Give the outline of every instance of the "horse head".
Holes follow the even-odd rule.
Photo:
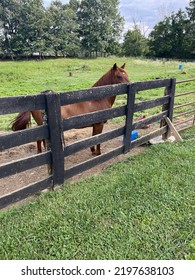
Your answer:
[[[128,83],[131,81],[129,81],[127,72],[124,70],[125,66],[125,62],[121,67],[118,67],[116,63],[115,63],[112,68],[113,73],[114,77],[114,83],[118,84],[119,83]]]

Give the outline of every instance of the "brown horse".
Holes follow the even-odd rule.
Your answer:
[[[97,111],[111,108],[115,100],[116,96],[104,98],[98,100],[94,100],[88,101],[72,104],[61,106],[61,118],[67,118],[72,116],[84,114]],[[120,67],[119,68],[115,63],[112,68],[97,81],[93,86],[94,87],[123,83],[129,83],[128,75],[124,69],[125,68],[125,64]],[[43,119],[40,110],[33,110],[35,111],[19,113],[18,115],[12,123],[12,130],[14,131],[21,130],[27,128],[30,124],[30,117],[32,113],[32,115],[38,125],[43,125]],[[104,122],[99,122],[101,123],[96,123],[89,126],[93,126],[93,131],[92,136],[102,133]],[[95,147],[91,147],[91,151],[93,155],[101,155],[100,144],[98,144],[95,150]],[[41,139],[37,143],[37,147],[38,153],[42,153],[41,144]]]

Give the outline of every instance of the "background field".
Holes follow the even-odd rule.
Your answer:
[[[116,63],[120,66],[126,61],[126,69],[129,74],[129,77],[132,82],[148,80],[159,78],[166,78],[175,77],[178,79],[190,78],[195,76],[195,63],[189,62],[184,63],[176,61],[156,60],[157,61],[142,59],[109,57],[111,58],[83,59],[64,59],[28,61],[8,62],[0,62],[0,80],[1,84],[0,91],[0,96],[9,96],[25,94],[33,94],[38,93],[47,89],[51,89],[57,92],[62,91],[76,90],[90,87],[106,72],[111,68],[114,63]],[[181,63],[183,64],[183,69],[187,71],[187,75],[181,75],[182,71],[178,69]],[[69,76],[69,72],[73,73],[72,77]]]
[[[195,247],[194,230],[194,206],[195,135],[195,127],[183,133],[184,142],[171,144],[167,143],[147,148],[145,152],[131,157],[112,166],[99,176],[93,176],[74,184],[66,183],[57,191],[39,195],[31,201],[19,206],[0,212],[0,259],[195,259],[194,251]],[[137,59],[113,58],[91,60],[65,59],[43,61],[11,62],[0,62],[0,77],[1,81],[0,96],[10,96],[22,94],[33,94],[50,88],[56,92],[80,89],[89,87],[116,62],[120,65],[127,63],[126,69],[132,82],[162,78],[175,77],[180,80],[195,76],[195,63],[183,63],[188,75],[182,75],[178,68],[180,61],[152,61]],[[137,100],[149,99],[163,94],[162,90],[137,93]],[[0,116],[0,130],[8,129],[11,116],[4,117]],[[183,84],[177,87],[177,92],[182,92],[194,89],[194,84],[190,82],[187,86]],[[124,96],[120,96],[117,100],[115,106],[124,102]],[[74,76],[68,75],[71,70]],[[188,96],[186,101],[190,101]]]
[[[157,78],[175,78],[179,80],[195,77],[195,63],[188,62],[182,63],[184,68],[183,69],[187,71],[187,75],[183,75],[181,70],[178,69],[181,62],[177,61],[156,60],[158,61],[130,58],[121,58],[112,57],[108,58],[86,59],[64,59],[28,61],[8,62],[0,62],[0,97],[5,96],[11,96],[27,94],[35,94],[48,89],[58,92],[83,89],[91,87],[102,75],[110,69],[115,62],[120,66],[126,61],[126,69],[132,82],[156,79]],[[153,90],[137,93],[137,100],[139,101],[151,99],[158,96],[162,96],[163,94],[162,90]],[[10,122],[13,116],[0,116],[0,130],[8,130]],[[194,82],[187,84],[182,84],[177,86],[177,93],[188,91],[194,88]],[[124,96],[118,96],[114,106],[125,104]],[[179,102],[184,103],[186,99],[189,101],[194,97],[191,96],[180,98]],[[68,76],[71,71],[74,76]],[[156,111],[152,110],[151,113],[157,113]]]

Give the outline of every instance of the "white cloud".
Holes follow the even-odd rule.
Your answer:
[[[123,15],[125,19],[126,23],[126,27],[128,25],[130,26],[132,21],[141,22],[143,23],[151,29],[153,28],[155,24],[162,20],[164,16],[168,16],[170,15],[172,11],[178,11],[181,7],[181,9],[185,9],[186,6],[189,6],[189,0],[168,0],[170,1],[161,0],[155,1],[157,0],[121,0],[120,3],[120,9],[121,15]]]

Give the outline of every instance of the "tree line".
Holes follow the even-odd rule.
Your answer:
[[[48,7],[45,7],[42,0],[1,0],[0,7],[0,57],[10,58],[14,59],[35,56],[37,53],[40,57],[49,56],[57,56],[72,57],[83,56],[88,57],[102,55],[148,56],[174,58],[195,58],[195,0],[191,0],[188,7],[184,11],[180,10],[156,24],[147,38],[142,32],[138,24],[135,23],[133,30],[128,30],[124,36],[123,43],[120,38],[124,28],[124,18],[120,15],[119,8],[119,0],[70,0],[68,4],[64,4],[60,1],[52,1]]]
[[[194,59],[195,57],[195,0],[191,0],[189,3],[189,7],[186,7],[185,11],[180,10],[176,13],[172,13],[170,17],[165,17],[163,21],[159,22],[154,28],[150,35],[149,45],[151,53],[159,57],[175,58]]]

